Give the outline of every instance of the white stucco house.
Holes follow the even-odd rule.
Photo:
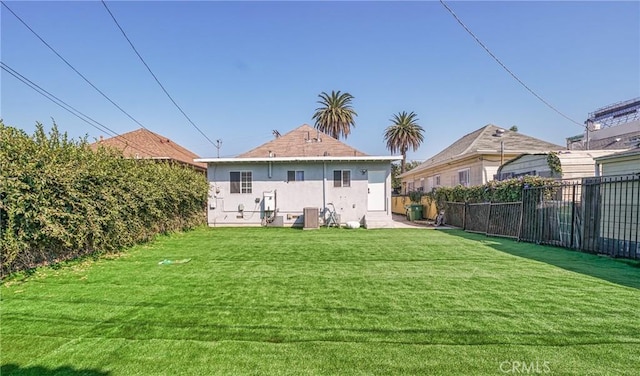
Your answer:
[[[318,213],[317,223],[322,224],[330,209],[335,208],[340,224],[355,221],[368,228],[393,227],[391,216],[391,162],[402,158],[398,156],[369,156],[305,124],[289,132],[234,158],[202,158],[195,161],[206,163],[210,188],[208,206],[208,225],[216,226],[301,226],[305,224],[304,213]]]
[[[632,258],[634,254],[639,259],[640,251],[640,158],[640,146],[632,149],[607,156],[603,156],[595,159],[601,173],[598,179],[600,184],[594,185],[594,190],[600,200],[600,212],[596,219],[598,223],[596,228],[600,239],[600,250]]]
[[[601,157],[605,157],[613,154],[619,152],[619,150],[560,150],[554,153],[560,163],[561,173],[553,172],[549,163],[549,153],[523,154],[507,162],[500,166],[497,172],[497,179],[500,180],[527,175],[561,179],[577,179],[600,175],[595,160]]]
[[[627,175],[631,175],[640,176],[640,146],[639,146],[632,149],[601,157],[594,159],[599,167],[597,170],[601,172],[598,174],[604,176]]]

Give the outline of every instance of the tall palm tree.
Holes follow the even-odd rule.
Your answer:
[[[387,146],[391,153],[400,152],[403,158],[401,164],[401,173],[405,173],[406,161],[406,154],[410,146],[415,152],[424,140],[423,134],[424,130],[417,122],[419,120],[414,112],[408,113],[404,111],[396,114],[389,120],[394,123],[386,129],[384,136]]]
[[[358,115],[351,106],[351,102],[354,97],[348,93],[342,93],[339,91],[332,91],[330,95],[324,92],[318,95],[321,99],[317,102],[322,106],[317,108],[312,118],[315,120],[315,127],[321,131],[337,139],[342,135],[346,139],[350,133],[351,127],[355,127],[355,122],[354,117]]]

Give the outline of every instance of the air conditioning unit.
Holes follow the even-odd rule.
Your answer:
[[[319,209],[314,207],[306,207],[308,208],[304,208],[304,225],[303,229],[318,229],[319,227]]]

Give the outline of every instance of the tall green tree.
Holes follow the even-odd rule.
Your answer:
[[[401,162],[401,173],[406,172],[406,154],[409,148],[412,148],[415,152],[424,140],[424,129],[416,122],[419,120],[414,112],[408,113],[404,111],[396,114],[390,120],[393,124],[386,129],[384,136],[387,146],[391,153],[400,152],[403,158]]]
[[[354,97],[348,93],[341,93],[341,91],[332,91],[330,95],[324,92],[318,95],[322,100],[317,101],[321,106],[316,109],[312,119],[315,119],[315,128],[337,139],[342,135],[346,139],[350,133],[351,127],[355,127],[355,118],[357,114],[352,107],[351,103]]]
[[[402,182],[399,176],[401,173],[401,166],[395,163],[392,163],[391,166],[392,184],[392,188],[396,194],[397,193],[401,192]],[[422,163],[419,161],[410,161],[405,164],[405,172],[411,170],[416,167],[417,167]]]

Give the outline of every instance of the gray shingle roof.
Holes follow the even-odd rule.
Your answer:
[[[271,155],[275,157],[304,157],[327,156],[347,157],[352,156],[367,156],[367,154],[349,146],[338,140],[304,123],[303,125],[279,137],[242,154],[238,155],[237,158],[242,158],[269,157]]]
[[[505,130],[500,137],[496,131],[504,129],[492,124],[489,124],[462,137],[446,148],[414,169],[409,172],[413,173],[424,170],[455,158],[467,155],[480,153],[484,151],[500,152],[502,142],[506,151],[517,151],[533,153],[540,152],[546,152],[554,150],[564,150],[565,147],[551,143],[513,131]]]

